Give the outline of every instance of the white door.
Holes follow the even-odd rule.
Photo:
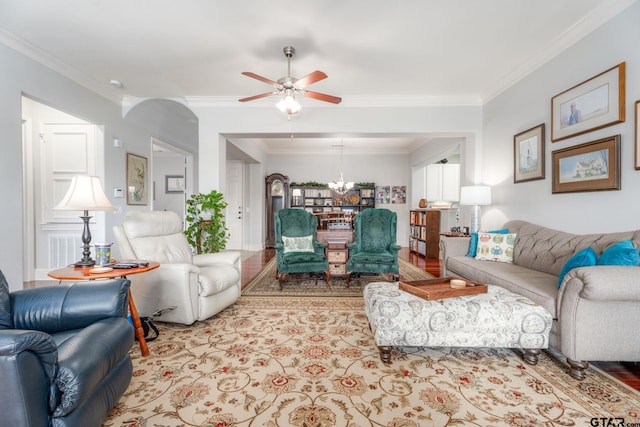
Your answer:
[[[98,175],[96,156],[97,152],[96,126],[88,123],[74,124],[42,123],[40,137],[35,145],[34,162],[37,166],[34,171],[34,200],[35,239],[36,279],[46,278],[46,271],[67,265],[82,258],[81,241],[82,221],[79,217],[82,212],[52,210],[65,195],[74,175]],[[91,212],[91,223],[92,242],[104,239],[103,213]]]
[[[243,204],[243,183],[244,163],[241,161],[228,161],[226,165],[227,171],[227,187],[224,196],[228,205],[226,211],[226,223],[230,236],[226,248],[233,250],[243,250],[243,231],[244,213]]]

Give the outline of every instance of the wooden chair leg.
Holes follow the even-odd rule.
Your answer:
[[[328,270],[324,272],[325,274],[325,281],[327,288],[331,288],[330,281],[331,275],[329,270]]]
[[[278,273],[277,278],[278,278],[279,290],[282,291],[283,289],[283,283],[287,281],[288,275],[287,273]]]

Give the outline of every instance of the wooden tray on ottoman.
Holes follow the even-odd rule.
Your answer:
[[[475,295],[487,292],[487,285],[457,277],[441,277],[441,278],[422,280],[403,282],[399,282],[399,288],[404,291],[424,299],[429,300],[442,299],[470,295]],[[457,289],[451,288],[450,283],[451,279],[458,279],[466,281],[466,287]]]

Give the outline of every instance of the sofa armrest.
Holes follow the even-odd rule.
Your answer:
[[[240,252],[234,251],[226,251],[224,252],[212,253],[198,254],[194,255],[192,259],[193,264],[200,267],[213,265],[218,264],[225,264],[234,265],[239,263],[241,255]]]
[[[606,301],[636,301],[640,302],[640,269],[636,266],[593,266],[576,268],[569,271],[563,280],[560,290],[560,298],[561,300],[567,288],[574,288],[574,294],[577,287],[579,297],[591,300]]]
[[[640,341],[636,335],[628,332],[640,329],[640,311],[637,309],[640,301],[640,269],[636,267],[609,266],[578,267],[567,273],[559,290],[557,304],[557,314],[559,326],[559,342],[555,345],[567,358],[577,361],[600,360],[612,360],[633,361],[640,360]]]
[[[452,257],[464,256],[467,254],[469,247],[470,237],[458,237],[440,236],[440,252],[442,259],[442,269],[441,276],[447,276],[447,258]]]
[[[10,294],[14,329],[26,329],[42,331],[51,334],[59,332],[82,328],[102,319],[113,317],[126,317],[128,312],[128,292],[131,282],[127,279],[106,279],[108,280],[87,281],[15,291]]]

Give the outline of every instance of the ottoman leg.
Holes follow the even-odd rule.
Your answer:
[[[524,351],[524,355],[523,357],[525,362],[531,365],[536,365],[538,362],[538,358],[541,351],[540,349],[525,349]]]
[[[380,357],[383,363],[387,364],[391,364],[391,355],[392,347],[390,346],[379,346],[380,353]]]

